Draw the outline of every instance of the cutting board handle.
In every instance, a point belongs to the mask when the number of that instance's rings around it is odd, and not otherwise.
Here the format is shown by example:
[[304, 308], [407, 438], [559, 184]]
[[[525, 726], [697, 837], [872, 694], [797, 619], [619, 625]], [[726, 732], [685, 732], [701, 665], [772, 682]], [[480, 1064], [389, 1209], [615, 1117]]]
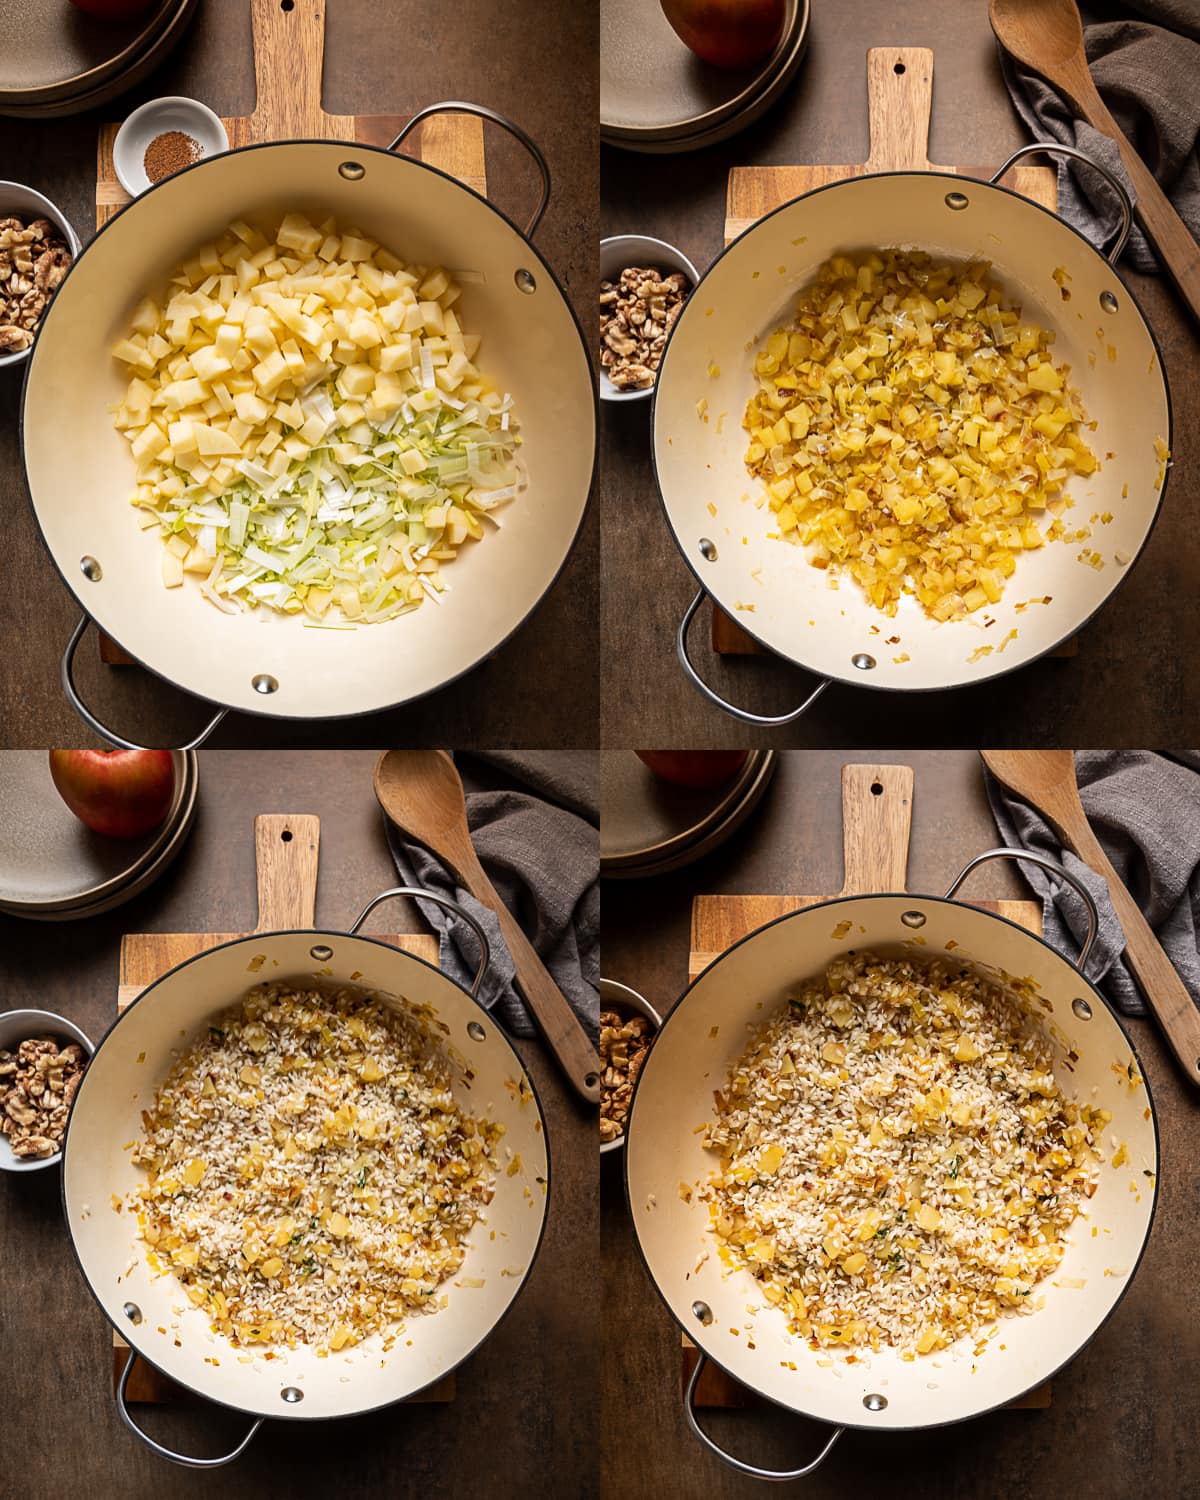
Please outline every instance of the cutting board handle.
[[907, 766], [847, 764], [842, 771], [843, 840], [845, 881], [841, 896], [856, 896], [878, 892], [900, 892], [905, 890], [911, 824], [914, 771]]
[[867, 173], [929, 169], [928, 146], [932, 102], [933, 50], [924, 48], [876, 48], [868, 50], [867, 64], [870, 153], [865, 168]]
[[330, 133], [321, 101], [326, 8], [324, 0], [258, 0], [251, 0], [253, 44], [257, 97], [250, 123], [250, 139], [258, 141], [298, 138], [322, 138]]
[[255, 845], [258, 900], [258, 921], [255, 931], [260, 933], [284, 929], [314, 927], [319, 848], [320, 819], [314, 815], [259, 815], [255, 820]]

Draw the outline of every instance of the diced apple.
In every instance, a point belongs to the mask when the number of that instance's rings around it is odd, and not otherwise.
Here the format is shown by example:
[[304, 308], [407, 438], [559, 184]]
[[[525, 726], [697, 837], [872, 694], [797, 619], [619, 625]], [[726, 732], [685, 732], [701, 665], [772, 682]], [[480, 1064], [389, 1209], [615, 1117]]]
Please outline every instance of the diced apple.
[[155, 457], [168, 446], [168, 436], [157, 423], [151, 422], [132, 440], [131, 451], [134, 460], [139, 464]]
[[253, 373], [256, 384], [263, 395], [268, 396], [274, 393], [288, 376], [288, 371], [283, 355], [277, 351], [268, 355], [261, 362], [254, 366]]
[[355, 364], [345, 368], [339, 377], [338, 384], [344, 395], [348, 397], [369, 395], [375, 385], [375, 371], [367, 364]]
[[208, 457], [219, 455], [241, 455], [241, 449], [225, 431], [207, 424], [195, 424], [194, 431], [197, 448], [201, 455]]
[[168, 429], [169, 441], [177, 456], [183, 453], [197, 449], [197, 441], [194, 424], [190, 420], [180, 419], [170, 423]]
[[310, 256], [316, 253], [322, 241], [322, 234], [302, 214], [288, 214], [283, 220], [276, 235], [276, 241], [281, 247], [294, 250], [305, 256]]
[[161, 571], [163, 584], [168, 589], [182, 586], [184, 573], [182, 560], [168, 549], [164, 547], [161, 560]]

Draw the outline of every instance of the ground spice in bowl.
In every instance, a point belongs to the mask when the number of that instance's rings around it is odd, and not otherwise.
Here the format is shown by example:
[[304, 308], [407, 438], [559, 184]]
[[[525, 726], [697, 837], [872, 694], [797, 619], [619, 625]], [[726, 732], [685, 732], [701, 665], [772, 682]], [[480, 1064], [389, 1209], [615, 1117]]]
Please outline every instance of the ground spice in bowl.
[[152, 183], [156, 183], [185, 167], [198, 161], [203, 153], [200, 144], [191, 136], [180, 131], [172, 130], [158, 135], [151, 140], [144, 153], [143, 164], [147, 176]]

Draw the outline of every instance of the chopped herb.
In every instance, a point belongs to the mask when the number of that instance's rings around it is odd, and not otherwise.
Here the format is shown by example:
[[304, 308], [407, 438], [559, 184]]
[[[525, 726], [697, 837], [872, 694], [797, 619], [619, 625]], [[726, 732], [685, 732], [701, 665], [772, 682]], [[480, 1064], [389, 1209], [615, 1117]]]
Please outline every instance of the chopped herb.
[[1024, 1144], [1024, 1126], [1021, 1126], [1018, 1131], [1016, 1137], [1018, 1144]]
[[880, 1239], [886, 1237], [888, 1230], [886, 1225], [875, 1232], [875, 1239]]
[[368, 1169], [365, 1165], [360, 1171], [357, 1177], [357, 1186], [360, 1188], [364, 1188], [367, 1175]]
[[953, 1160], [951, 1168], [948, 1175], [952, 1180], [957, 1178], [960, 1165], [963, 1159], [960, 1155], [956, 1155]]

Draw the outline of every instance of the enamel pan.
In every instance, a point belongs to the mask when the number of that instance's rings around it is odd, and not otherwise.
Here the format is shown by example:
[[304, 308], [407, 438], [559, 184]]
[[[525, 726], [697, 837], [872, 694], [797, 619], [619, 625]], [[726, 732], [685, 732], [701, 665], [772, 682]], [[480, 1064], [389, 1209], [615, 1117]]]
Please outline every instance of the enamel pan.
[[[1113, 266], [1130, 224], [1128, 199], [1115, 179], [1108, 179], [1123, 201], [1124, 229], [1108, 258], [1052, 212], [996, 184], [1017, 160], [1038, 151], [1080, 156], [1070, 148], [1033, 144], [1014, 154], [988, 183], [937, 172], [878, 173], [828, 185], [781, 206], [735, 240], [700, 281], [673, 327], [656, 384], [653, 411], [653, 454], [662, 502], [677, 545], [701, 588], [678, 632], [677, 647], [683, 669], [710, 702], [748, 723], [772, 725], [796, 720], [831, 682], [896, 691], [933, 691], [977, 684], [1031, 663], [1077, 633], [1127, 576], [1147, 541], [1159, 512], [1167, 470], [1155, 442], [1171, 443], [1171, 408], [1162, 360], [1150, 326]], [[1097, 473], [1071, 482], [1069, 520], [1093, 533], [1082, 545], [1057, 542], [1021, 556], [1000, 602], [961, 621], [937, 623], [906, 597], [893, 618], [873, 609], [855, 582], [811, 567], [808, 549], [768, 540], [768, 515], [752, 504], [761, 486], [745, 469], [742, 417], [755, 388], [751, 344], [792, 319], [797, 294], [834, 253], [899, 246], [957, 261], [983, 258], [1029, 319], [1054, 332], [1055, 359], [1067, 365], [1095, 429], [1088, 438], [1102, 465]], [[774, 718], [755, 715], [725, 702], [701, 681], [687, 655], [687, 629], [706, 593], [764, 647], [821, 677], [802, 707]], [[1101, 551], [1105, 565], [1098, 570], [1077, 559], [1083, 546]]]
[[[971, 870], [988, 858], [1029, 858], [1076, 884], [1058, 865], [1024, 851], [994, 850], [973, 859], [944, 897], [891, 893], [844, 898], [802, 909], [762, 927], [728, 950], [698, 977], [666, 1018], [638, 1079], [625, 1140], [629, 1208], [649, 1274], [674, 1318], [704, 1355], [757, 1395], [835, 1428], [817, 1460], [792, 1474], [773, 1473], [724, 1453], [699, 1427], [692, 1400], [703, 1357], [687, 1392], [687, 1419], [697, 1437], [725, 1462], [759, 1478], [787, 1479], [812, 1471], [844, 1428], [895, 1431], [935, 1427], [981, 1415], [1038, 1387], [1080, 1352], [1117, 1307], [1139, 1263], [1150, 1232], [1158, 1192], [1158, 1140], [1152, 1101], [1134, 1047], [1105, 1000], [1081, 974], [1096, 922], [1076, 963], [1007, 919], [951, 899]], [[947, 953], [986, 972], [1032, 978], [1054, 1046], [1056, 1079], [1066, 1095], [1111, 1111], [1098, 1190], [1066, 1235], [1068, 1247], [1059, 1268], [1036, 1286], [1046, 1304], [1031, 1315], [1001, 1318], [997, 1335], [976, 1355], [977, 1337], [963, 1338], [943, 1352], [905, 1361], [898, 1350], [858, 1351], [854, 1365], [813, 1350], [787, 1328], [785, 1315], [765, 1303], [751, 1274], [723, 1266], [708, 1228], [708, 1204], [694, 1191], [686, 1202], [680, 1184], [704, 1185], [717, 1164], [695, 1131], [713, 1117], [712, 1097], [749, 1041], [797, 982], [815, 975], [850, 948], [931, 956]], [[1111, 1136], [1125, 1146], [1125, 1159], [1114, 1167]]]
[[[434, 105], [414, 117], [392, 148], [421, 120], [441, 110], [466, 110], [500, 123], [529, 148], [542, 174], [543, 194], [525, 234], [470, 188], [421, 161], [357, 143], [297, 141], [248, 147], [203, 160], [143, 193], [108, 224], [75, 262], [44, 318], [26, 372], [21, 431], [28, 485], [40, 532], [64, 581], [86, 613], [63, 663], [66, 691], [91, 727], [114, 743], [128, 743], [89, 715], [71, 684], [71, 659], [88, 618], [151, 672], [222, 708], [195, 746], [229, 710], [305, 720], [359, 715], [399, 705], [445, 686], [498, 649], [532, 612], [561, 571], [581, 524], [592, 478], [595, 450], [595, 397], [591, 362], [577, 321], [554, 275], [530, 241], [548, 198], [550, 180], [542, 154], [522, 131], [479, 106]], [[266, 610], [223, 615], [192, 586], [167, 591], [161, 584], [161, 542], [154, 530], [141, 531], [129, 506], [135, 465], [108, 412], [128, 381], [110, 352], [141, 297], [161, 290], [179, 262], [238, 218], [267, 226], [290, 210], [356, 227], [411, 263], [439, 264], [463, 276], [463, 322], [483, 339], [481, 365], [501, 390], [511, 391], [523, 434], [529, 483], [478, 545], [465, 546], [446, 572], [447, 598], [379, 625], [344, 630], [306, 628], [301, 617], [266, 618]]]
[[[488, 963], [483, 932], [463, 910], [432, 893], [396, 890], [373, 900], [349, 932], [307, 930], [261, 933], [221, 945], [179, 965], [143, 992], [119, 1017], [98, 1047], [75, 1097], [64, 1143], [63, 1192], [65, 1216], [80, 1269], [106, 1317], [136, 1353], [195, 1395], [254, 1417], [254, 1425], [237, 1450], [213, 1460], [198, 1460], [164, 1449], [135, 1426], [124, 1397], [132, 1353], [118, 1392], [119, 1411], [128, 1428], [163, 1457], [190, 1467], [214, 1467], [240, 1455], [265, 1418], [315, 1421], [364, 1413], [410, 1397], [448, 1375], [492, 1333], [526, 1283], [541, 1244], [548, 1202], [549, 1159], [542, 1108], [522, 1062], [495, 1022], [468, 991], [419, 958], [357, 933], [363, 921], [385, 895], [408, 894], [449, 906], [473, 927], [485, 945], [475, 989]], [[251, 985], [267, 978], [338, 987], [350, 985], [430, 1009], [429, 1027], [451, 1057], [454, 1096], [465, 1109], [505, 1125], [494, 1199], [471, 1233], [462, 1273], [443, 1284], [449, 1305], [432, 1315], [410, 1317], [391, 1351], [384, 1352], [380, 1333], [322, 1360], [312, 1345], [278, 1350], [276, 1360], [242, 1363], [226, 1338], [212, 1332], [205, 1312], [190, 1305], [175, 1277], [151, 1273], [133, 1216], [110, 1206], [146, 1180], [125, 1148], [142, 1130], [141, 1113], [174, 1060], [222, 1010], [239, 1002]], [[509, 1149], [522, 1165], [511, 1177], [505, 1170]]]

